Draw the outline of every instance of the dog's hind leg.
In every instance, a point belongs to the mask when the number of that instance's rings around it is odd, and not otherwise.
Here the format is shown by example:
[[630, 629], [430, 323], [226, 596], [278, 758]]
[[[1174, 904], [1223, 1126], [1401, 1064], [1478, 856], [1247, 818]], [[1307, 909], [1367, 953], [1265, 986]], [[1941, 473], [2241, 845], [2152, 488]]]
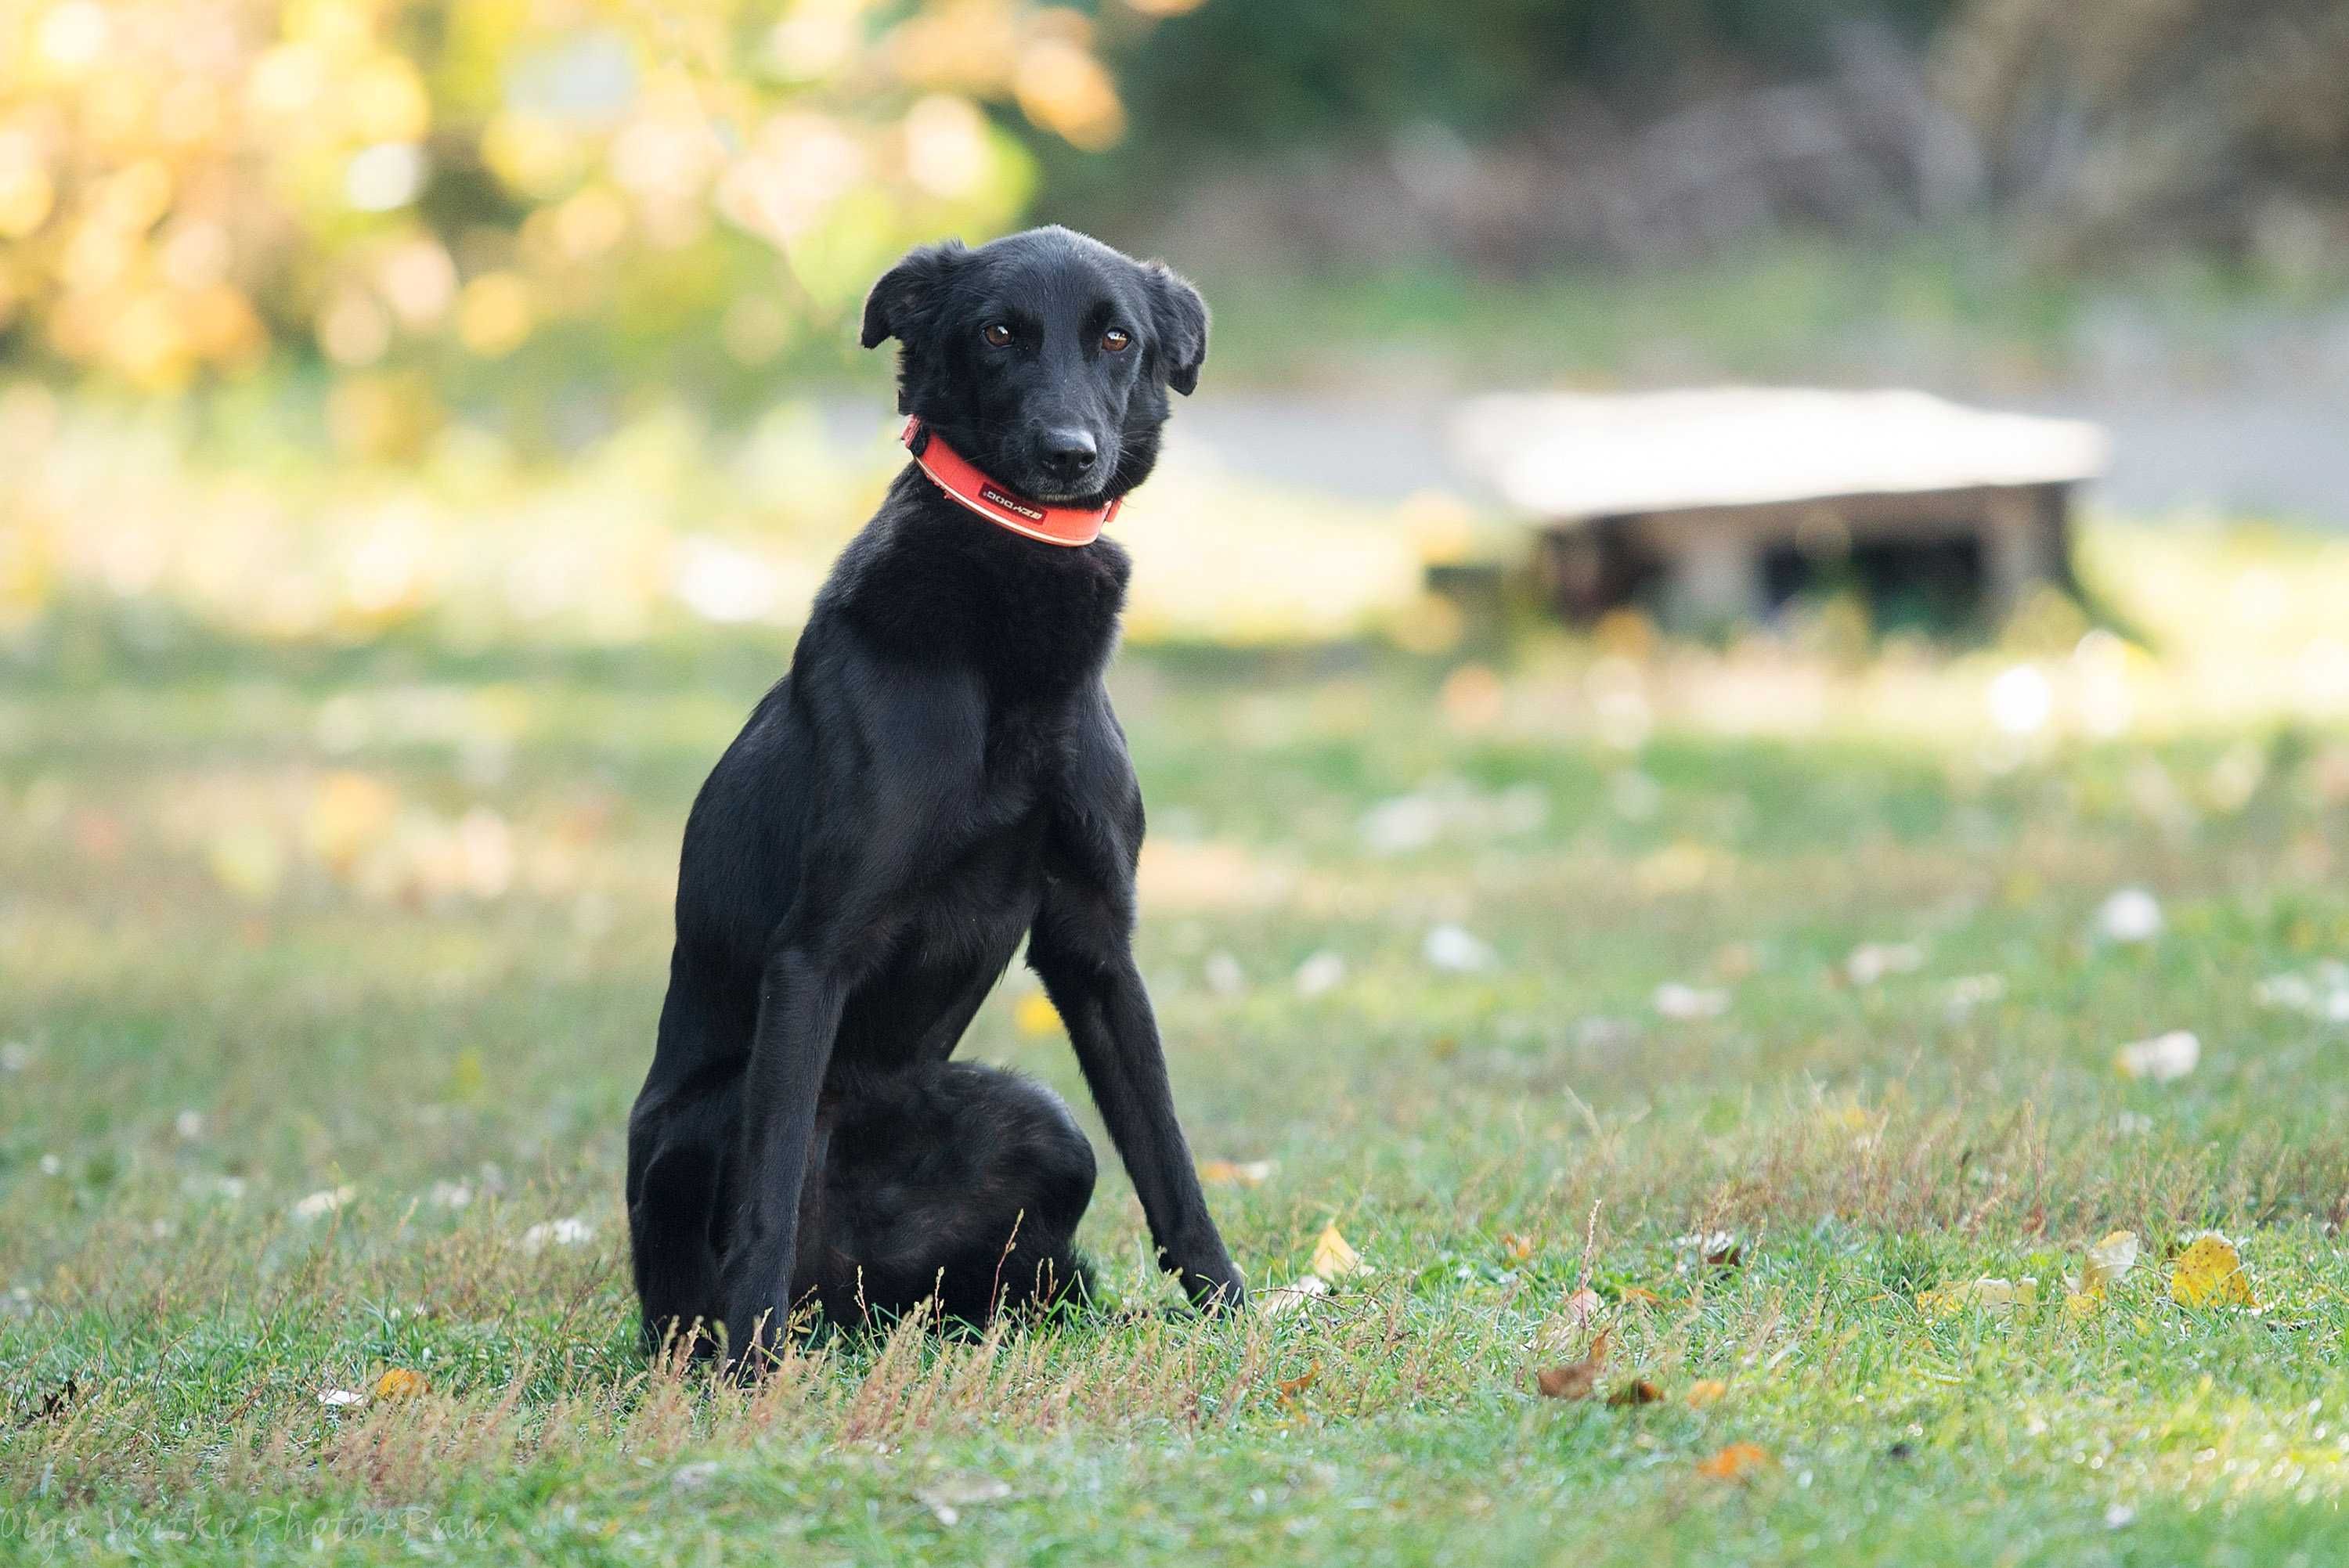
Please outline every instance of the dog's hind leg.
[[627, 1200], [635, 1280], [642, 1313], [642, 1333], [647, 1353], [657, 1353], [676, 1337], [690, 1336], [695, 1357], [709, 1355], [718, 1318], [720, 1226], [724, 1200], [724, 1130], [730, 1119], [725, 1102], [734, 1097], [720, 1093], [681, 1106], [662, 1106], [652, 1115], [642, 1106], [631, 1121]]
[[707, 1234], [708, 1217], [719, 1175], [714, 1150], [682, 1148], [667, 1150], [652, 1159], [629, 1216], [636, 1286], [642, 1311], [642, 1333], [647, 1353], [659, 1353], [677, 1336], [694, 1335], [696, 1357], [707, 1353], [699, 1333], [709, 1327], [716, 1297], [717, 1259]]
[[982, 1326], [999, 1310], [1033, 1311], [1089, 1291], [1090, 1274], [1073, 1236], [1091, 1199], [1096, 1171], [1092, 1149], [1060, 1099], [1045, 1087], [1012, 1073], [968, 1064], [946, 1063], [895, 1076], [842, 1101], [826, 1163], [822, 1278], [809, 1278], [831, 1316], [856, 1321], [872, 1314], [902, 1314], [934, 1295], [947, 1318]]

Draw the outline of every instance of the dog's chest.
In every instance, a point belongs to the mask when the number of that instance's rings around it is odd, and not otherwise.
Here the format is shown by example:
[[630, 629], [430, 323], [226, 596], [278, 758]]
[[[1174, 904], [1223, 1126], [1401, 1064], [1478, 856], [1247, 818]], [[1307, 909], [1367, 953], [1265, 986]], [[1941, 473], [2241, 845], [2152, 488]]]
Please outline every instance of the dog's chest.
[[1067, 720], [1050, 714], [1011, 713], [990, 724], [978, 783], [934, 856], [926, 857], [908, 906], [910, 944], [926, 963], [1009, 954], [1035, 915], [1056, 823], [1068, 812]]

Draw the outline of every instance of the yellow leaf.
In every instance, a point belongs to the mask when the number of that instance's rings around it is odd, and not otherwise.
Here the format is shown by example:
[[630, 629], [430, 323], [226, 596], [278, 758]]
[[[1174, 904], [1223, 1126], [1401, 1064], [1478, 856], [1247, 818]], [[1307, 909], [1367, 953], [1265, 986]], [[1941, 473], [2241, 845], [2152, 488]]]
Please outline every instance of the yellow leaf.
[[1249, 1186], [1260, 1185], [1270, 1178], [1278, 1169], [1277, 1162], [1270, 1161], [1236, 1161], [1219, 1159], [1199, 1161], [1197, 1168], [1199, 1178], [1207, 1183]]
[[2197, 1238], [2179, 1256], [2169, 1284], [2172, 1299], [2184, 1306], [2256, 1306], [2256, 1298], [2235, 1246], [2223, 1236], [2212, 1232]]
[[1035, 1037], [1049, 1035], [1060, 1029], [1061, 1021], [1049, 996], [1040, 991], [1024, 994], [1016, 1004], [1014, 1016], [1015, 1026], [1021, 1034]]
[[1345, 1239], [1333, 1221], [1327, 1225], [1317, 1240], [1309, 1266], [1311, 1273], [1326, 1280], [1333, 1280], [1352, 1273], [1361, 1267], [1360, 1254]]
[[2017, 1306], [2035, 1306], [2039, 1301], [2036, 1279], [2026, 1277], [2014, 1281], [1992, 1276], [1946, 1284], [1922, 1293], [1917, 1297], [1917, 1305], [1930, 1316], [1946, 1317], [1971, 1308], [1995, 1315], [2010, 1315]]
[[1692, 1383], [1686, 1392], [1685, 1400], [1692, 1408], [1702, 1408], [1718, 1401], [1725, 1396], [1728, 1390], [1728, 1385], [1721, 1379], [1706, 1378]]
[[415, 1396], [425, 1391], [428, 1384], [422, 1375], [411, 1369], [393, 1368], [385, 1372], [376, 1382], [373, 1388], [374, 1397], [381, 1401]]

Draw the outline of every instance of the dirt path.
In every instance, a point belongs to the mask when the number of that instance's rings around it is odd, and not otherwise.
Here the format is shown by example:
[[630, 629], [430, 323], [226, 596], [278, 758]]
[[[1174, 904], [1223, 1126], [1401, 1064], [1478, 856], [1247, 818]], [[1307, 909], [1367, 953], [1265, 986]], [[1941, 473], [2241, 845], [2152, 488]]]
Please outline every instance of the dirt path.
[[[2305, 389], [2154, 389], [2142, 392], [2085, 391], [2013, 400], [2002, 406], [2096, 420], [2113, 436], [2113, 464], [2094, 494], [2097, 504], [2151, 515], [2203, 510], [2273, 516], [2349, 529], [2349, 389], [2332, 387]], [[1179, 411], [1173, 439], [1202, 449], [1235, 471], [1372, 501], [1393, 500], [1423, 489], [1473, 489], [1470, 480], [1454, 469], [1444, 448], [1449, 400], [1233, 391], [1203, 396]]]

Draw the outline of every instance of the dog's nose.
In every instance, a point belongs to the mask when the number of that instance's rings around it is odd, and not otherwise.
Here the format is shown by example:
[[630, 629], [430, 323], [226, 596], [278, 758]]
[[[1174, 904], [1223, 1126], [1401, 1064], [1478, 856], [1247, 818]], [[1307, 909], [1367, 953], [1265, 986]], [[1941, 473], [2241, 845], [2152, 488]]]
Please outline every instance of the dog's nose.
[[1040, 441], [1040, 455], [1043, 466], [1053, 478], [1063, 480], [1081, 479], [1091, 468], [1099, 455], [1097, 443], [1090, 432], [1077, 428], [1061, 428], [1045, 430]]

